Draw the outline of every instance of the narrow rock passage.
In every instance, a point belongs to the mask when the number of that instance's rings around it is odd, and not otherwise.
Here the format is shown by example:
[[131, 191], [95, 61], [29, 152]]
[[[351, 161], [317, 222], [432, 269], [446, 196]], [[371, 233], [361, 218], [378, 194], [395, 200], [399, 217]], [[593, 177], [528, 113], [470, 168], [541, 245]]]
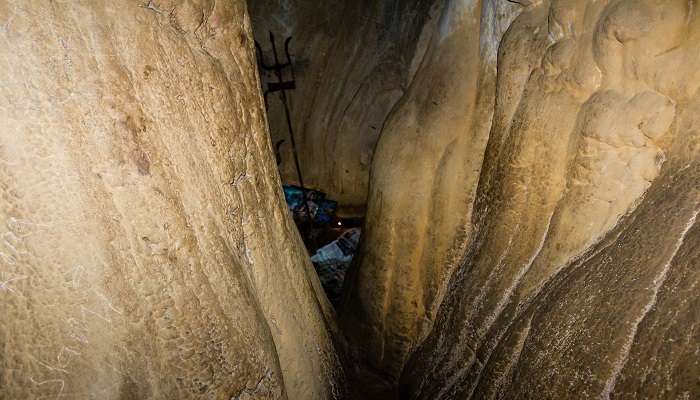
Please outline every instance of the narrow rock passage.
[[[655, 358], [661, 342], [676, 343], [677, 334], [664, 333], [658, 341], [637, 334], [654, 312], [664, 313], [657, 296], [680, 289], [670, 276], [682, 238], [692, 230], [698, 182], [694, 167], [698, 149], [693, 111], [697, 104], [696, 73], [697, 18], [695, 2], [611, 1], [441, 1], [429, 2], [391, 1], [367, 3], [353, 33], [309, 23], [321, 15], [324, 21], [347, 21], [355, 17], [353, 6], [316, 9], [300, 0], [278, 9], [272, 1], [253, 5], [254, 22], [302, 39], [300, 65], [312, 75], [302, 92], [316, 95], [298, 97], [295, 110], [301, 132], [311, 174], [335, 174], [319, 156], [318, 145], [335, 160], [359, 156], [360, 152], [335, 146], [344, 129], [352, 126], [356, 139], [367, 136], [364, 116], [375, 111], [369, 106], [362, 113], [339, 114], [317, 106], [317, 98], [341, 102], [380, 98], [376, 90], [353, 91], [357, 70], [336, 62], [334, 51], [356, 51], [354, 60], [365, 65], [390, 60], [383, 48], [402, 48], [403, 62], [392, 60], [406, 79], [373, 147], [362, 244], [349, 274], [339, 318], [351, 357], [364, 379], [401, 387], [403, 399], [562, 397], [574, 392], [581, 398], [613, 397], [633, 393], [665, 398], [696, 396], [699, 387], [676, 368], [699, 371], [693, 345], [664, 350], [663, 361]], [[699, 317], [684, 305], [667, 323], [695, 327]], [[641, 351], [634, 365], [650, 374], [625, 376], [630, 352]], [[366, 20], [384, 35], [367, 47]], [[411, 15], [414, 25], [394, 23], [389, 10]], [[682, 292], [690, 305], [698, 298], [697, 285]], [[333, 181], [315, 181], [320, 190], [338, 190]], [[683, 343], [696, 342], [693, 328], [681, 334]], [[414, 47], [402, 47], [403, 37], [417, 38]], [[660, 212], [664, 204], [675, 204], [673, 215]], [[317, 131], [317, 120], [326, 128], [340, 124], [342, 128]], [[375, 70], [367, 83], [384, 75]], [[342, 82], [346, 90], [327, 90]], [[658, 378], [668, 384], [663, 388], [654, 383]]]
[[[6, 0], [0, 3], [0, 398], [8, 399], [247, 399], [325, 400], [330, 399], [700, 399], [700, 57], [700, 10], [696, 0], [369, 0], [320, 2], [308, 0], [99, 0], [81, 1]], [[273, 61], [269, 32], [274, 32], [282, 70], [259, 69], [260, 60]], [[301, 190], [301, 202], [289, 197], [290, 190]]]

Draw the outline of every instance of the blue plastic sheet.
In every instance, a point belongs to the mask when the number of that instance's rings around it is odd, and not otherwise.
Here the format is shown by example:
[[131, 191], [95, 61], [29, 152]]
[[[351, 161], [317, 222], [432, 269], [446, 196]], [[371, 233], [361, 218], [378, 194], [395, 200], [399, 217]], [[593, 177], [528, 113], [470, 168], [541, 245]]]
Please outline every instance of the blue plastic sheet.
[[320, 224], [329, 224], [334, 220], [337, 207], [337, 202], [326, 198], [326, 193], [308, 189], [304, 190], [298, 186], [284, 185], [283, 188], [286, 201], [289, 209], [293, 214], [295, 219], [308, 219], [307, 214], [307, 209], [304, 205], [304, 193], [306, 193], [306, 197], [308, 209], [314, 222]]

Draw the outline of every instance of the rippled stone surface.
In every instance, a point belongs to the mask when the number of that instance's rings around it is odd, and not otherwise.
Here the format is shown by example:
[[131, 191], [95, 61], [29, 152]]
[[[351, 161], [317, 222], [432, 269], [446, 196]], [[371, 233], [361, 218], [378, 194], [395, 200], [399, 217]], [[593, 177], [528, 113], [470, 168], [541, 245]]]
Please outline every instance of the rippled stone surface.
[[343, 386], [338, 362], [328, 333], [332, 323], [331, 312], [285, 207], [264, 118], [249, 21], [243, 1], [9, 1], [0, 3], [0, 122], [0, 345], [0, 398], [99, 399], [270, 398], [325, 399], [340, 395]]

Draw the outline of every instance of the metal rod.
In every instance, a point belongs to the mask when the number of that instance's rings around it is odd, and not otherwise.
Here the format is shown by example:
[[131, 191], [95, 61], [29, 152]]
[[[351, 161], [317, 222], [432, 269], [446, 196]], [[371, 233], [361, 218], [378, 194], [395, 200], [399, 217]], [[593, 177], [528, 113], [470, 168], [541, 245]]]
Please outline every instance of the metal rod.
[[[302, 192], [302, 198], [309, 223], [313, 226], [313, 218], [309, 209], [305, 186], [299, 160], [293, 128], [285, 89], [279, 90], [281, 100], [283, 105], [293, 153], [293, 157], [297, 174]], [[267, 66], [261, 60], [261, 64], [267, 69], [274, 70], [278, 80], [278, 85], [284, 85], [282, 69], [287, 66], [291, 66], [292, 76], [294, 76], [293, 68], [290, 55], [288, 50], [291, 36], [285, 42], [285, 51], [287, 59], [287, 63], [283, 65], [279, 63], [274, 34], [270, 31], [269, 33], [274, 59], [274, 63], [273, 67]]]

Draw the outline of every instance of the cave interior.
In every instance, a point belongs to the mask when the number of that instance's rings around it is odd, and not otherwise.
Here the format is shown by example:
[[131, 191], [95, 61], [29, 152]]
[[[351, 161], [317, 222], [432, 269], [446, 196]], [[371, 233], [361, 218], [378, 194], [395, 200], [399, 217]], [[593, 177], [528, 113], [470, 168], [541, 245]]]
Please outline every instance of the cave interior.
[[225, 0], [21, 1], [0, 1], [0, 234], [0, 399], [453, 400], [482, 399], [700, 399], [700, 73], [700, 16], [697, 0]]

